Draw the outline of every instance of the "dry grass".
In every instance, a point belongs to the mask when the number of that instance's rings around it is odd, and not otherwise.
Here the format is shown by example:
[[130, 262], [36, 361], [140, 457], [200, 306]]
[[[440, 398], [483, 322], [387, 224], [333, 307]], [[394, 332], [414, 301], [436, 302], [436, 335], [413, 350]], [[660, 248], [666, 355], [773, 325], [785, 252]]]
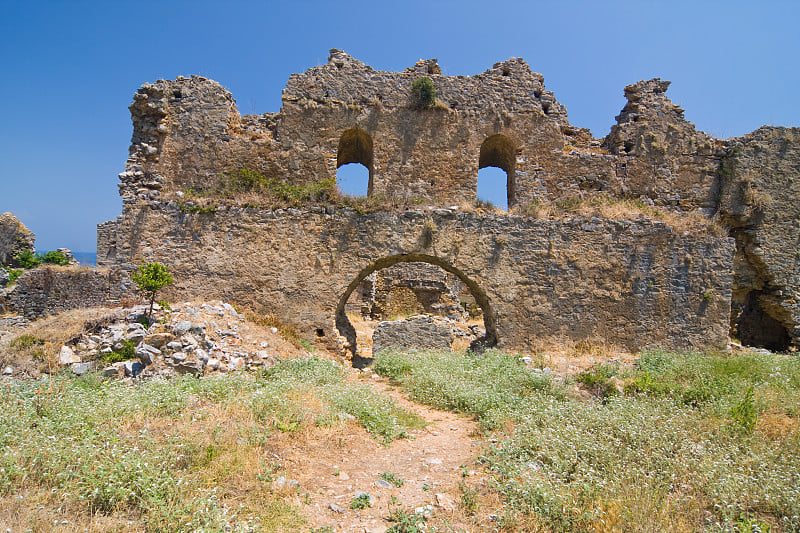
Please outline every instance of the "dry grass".
[[584, 217], [596, 217], [611, 220], [633, 220], [644, 218], [662, 222], [680, 232], [698, 233], [719, 236], [727, 236], [727, 231], [718, 219], [710, 219], [698, 213], [691, 212], [687, 213], [672, 211], [658, 206], [649, 206], [636, 199], [622, 199], [603, 194], [597, 194], [585, 197], [571, 196], [547, 202], [535, 202], [520, 208], [520, 212], [529, 216], [540, 219], [559, 220], [577, 215]]
[[93, 328], [96, 324], [111, 320], [119, 314], [112, 309], [106, 308], [87, 308], [67, 311], [59, 314], [38, 319], [25, 328], [0, 342], [0, 366], [11, 365], [17, 370], [36, 378], [40, 373], [49, 373], [58, 368], [57, 356], [61, 347], [81, 334]]

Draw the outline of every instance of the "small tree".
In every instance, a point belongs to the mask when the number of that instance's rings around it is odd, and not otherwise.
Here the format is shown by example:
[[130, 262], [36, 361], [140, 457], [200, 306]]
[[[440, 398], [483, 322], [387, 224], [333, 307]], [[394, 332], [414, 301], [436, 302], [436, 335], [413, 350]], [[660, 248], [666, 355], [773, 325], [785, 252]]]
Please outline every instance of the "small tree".
[[143, 264], [138, 267], [138, 272], [134, 272], [131, 277], [141, 291], [148, 295], [150, 300], [150, 304], [147, 317], [149, 322], [151, 317], [157, 291], [164, 287], [173, 283], [173, 279], [166, 267], [157, 262]]

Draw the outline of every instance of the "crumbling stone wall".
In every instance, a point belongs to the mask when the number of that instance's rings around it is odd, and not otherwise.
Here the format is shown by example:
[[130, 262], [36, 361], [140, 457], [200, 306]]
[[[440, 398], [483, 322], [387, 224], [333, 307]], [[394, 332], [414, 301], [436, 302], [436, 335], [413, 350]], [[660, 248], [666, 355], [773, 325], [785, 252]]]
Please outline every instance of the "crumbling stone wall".
[[35, 235], [21, 222], [11, 213], [7, 213], [0, 214], [0, 266], [11, 264], [15, 255], [24, 251], [34, 252]]
[[214, 213], [183, 213], [175, 204], [147, 207], [119, 221], [114, 254], [120, 262], [160, 261], [169, 265], [177, 283], [164, 295], [173, 299], [193, 297], [220, 298], [280, 316], [310, 338], [335, 346], [340, 332], [347, 339], [349, 322], [341, 322], [347, 296], [377, 267], [400, 261], [424, 261], [443, 267], [466, 283], [482, 306], [489, 336], [509, 349], [530, 349], [540, 337], [600, 338], [632, 349], [654, 343], [675, 348], [726, 347], [727, 340], [733, 242], [725, 237], [679, 234], [665, 224], [644, 219], [612, 221], [578, 218], [565, 221], [536, 220], [520, 217], [481, 215], [445, 209], [361, 214], [349, 208], [268, 209], [233, 207], [219, 209]]
[[[230, 93], [214, 81], [195, 76], [146, 84], [136, 94], [131, 108], [134, 130], [129, 158], [120, 179], [123, 214], [98, 228], [98, 264], [128, 267], [143, 259], [159, 259], [178, 271], [177, 295], [218, 297], [272, 309], [312, 337], [330, 339], [333, 322], [346, 338], [349, 330], [334, 294], [354, 290], [368, 264], [387, 266], [401, 255], [421, 254], [450, 267], [489, 307], [487, 334], [510, 346], [530, 346], [535, 336], [600, 337], [634, 348], [651, 341], [674, 347], [722, 346], [729, 321], [755, 344], [782, 347], [799, 344], [796, 247], [798, 143], [797, 129], [763, 129], [742, 138], [722, 141], [697, 130], [665, 95], [669, 83], [656, 78], [625, 87], [626, 104], [606, 139], [594, 139], [589, 131], [570, 124], [565, 109], [524, 61], [514, 57], [474, 76], [444, 76], [435, 60], [424, 60], [401, 72], [378, 71], [338, 50], [332, 50], [327, 64], [290, 76], [279, 113], [241, 116]], [[369, 195], [383, 211], [367, 214], [338, 209], [334, 200], [283, 211], [257, 200], [233, 202], [219, 191], [226, 176], [246, 168], [283, 183], [298, 185], [332, 181], [340, 164], [361, 163], [369, 169]], [[692, 234], [651, 221], [568, 218], [559, 222], [528, 219], [529, 206], [546, 201], [555, 205], [598, 195], [616, 199], [635, 199], [672, 210], [678, 216], [697, 213], [729, 223], [738, 250], [731, 266], [731, 242], [695, 229]], [[468, 204], [475, 199], [478, 169], [493, 165], [507, 171], [510, 216], [476, 215], [441, 208]], [[425, 107], [415, 100], [410, 86], [421, 77], [429, 77], [437, 91], [437, 104]], [[205, 211], [182, 205], [190, 195], [208, 199]], [[427, 219], [440, 231], [421, 233], [420, 224]]]
[[433, 265], [426, 263], [400, 263], [377, 272], [374, 280], [369, 281], [374, 285], [369, 294], [369, 301], [365, 301], [364, 305], [368, 310], [367, 316], [376, 319], [389, 320], [402, 314], [427, 313], [455, 319], [465, 317], [460, 298], [461, 293], [466, 291], [466, 287], [453, 275]]
[[670, 82], [656, 78], [630, 85], [625, 88], [626, 104], [602, 145], [616, 156], [617, 173], [622, 177], [618, 193], [646, 199], [656, 204], [687, 210], [699, 209], [709, 216], [715, 211], [718, 191], [718, 174], [719, 161], [724, 152], [725, 143], [695, 129], [694, 125], [684, 119], [684, 110], [670, 101], [665, 94]]
[[747, 344], [762, 346], [777, 350], [785, 350], [800, 339], [800, 180], [798, 174], [800, 167], [800, 128], [763, 127], [748, 135], [732, 140], [722, 165], [719, 211], [724, 222], [729, 225], [736, 242], [731, 323], [734, 334]]
[[[621, 118], [633, 120], [632, 106], [652, 111], [636, 117], [651, 117], [666, 133], [635, 153], [618, 155], [618, 146], [628, 146], [621, 139], [634, 134], [621, 125], [606, 144], [611, 154], [586, 130], [569, 124], [565, 109], [545, 87], [542, 74], [534, 73], [521, 58], [508, 59], [475, 76], [444, 76], [435, 60], [422, 61], [402, 72], [377, 71], [340, 51], [332, 49], [328, 64], [289, 77], [280, 113], [241, 117], [230, 93], [214, 81], [196, 76], [146, 84], [137, 92], [131, 107], [134, 129], [130, 154], [120, 185], [124, 203], [159, 200], [163, 193], [201, 192], [212, 195], [223, 176], [241, 169], [257, 170], [267, 176], [296, 184], [335, 179], [338, 165], [361, 162], [370, 170], [369, 196], [413, 203], [451, 205], [476, 199], [478, 168], [495, 166], [507, 171], [509, 204], [520, 209], [531, 202], [599, 192], [655, 195], [644, 184], [652, 181], [657, 163], [672, 154], [651, 155], [678, 137], [694, 138], [693, 128], [663, 95], [665, 81], [653, 80], [627, 93], [639, 103], [629, 103]], [[433, 80], [437, 93], [437, 105], [423, 109], [414, 101], [411, 84], [422, 76]], [[676, 185], [704, 189], [702, 181], [715, 171], [714, 161], [703, 161], [710, 171], [695, 175], [675, 167]], [[661, 108], [674, 110], [664, 117]]]
[[119, 269], [101, 270], [86, 268], [46, 266], [25, 271], [17, 280], [13, 290], [0, 294], [0, 311], [13, 313], [32, 318], [53, 314], [71, 309], [99, 306], [109, 306], [117, 304], [125, 297], [135, 297], [136, 294], [127, 276]]
[[393, 348], [398, 349], [410, 348], [419, 349], [450, 350], [454, 339], [451, 325], [446, 322], [428, 315], [419, 315], [400, 320], [379, 322], [374, 331], [372, 354], [376, 355], [384, 350]]

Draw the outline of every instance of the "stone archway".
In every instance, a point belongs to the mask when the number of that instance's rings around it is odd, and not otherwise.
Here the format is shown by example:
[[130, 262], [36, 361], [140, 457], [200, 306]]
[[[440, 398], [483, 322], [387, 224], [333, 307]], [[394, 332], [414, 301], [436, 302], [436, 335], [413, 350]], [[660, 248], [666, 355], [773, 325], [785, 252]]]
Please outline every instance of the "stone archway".
[[365, 267], [355, 276], [339, 299], [336, 309], [335, 324], [339, 333], [346, 341], [345, 349], [350, 352], [355, 360], [359, 356], [356, 352], [357, 342], [355, 329], [346, 314], [346, 305], [350, 296], [364, 279], [374, 272], [402, 262], [421, 262], [435, 265], [456, 276], [465, 284], [483, 313], [485, 335], [472, 344], [475, 349], [483, 349], [494, 346], [498, 343], [497, 324], [497, 319], [486, 292], [473, 280], [457, 268], [440, 258], [435, 256], [417, 253], [408, 253], [389, 256], [376, 260]]

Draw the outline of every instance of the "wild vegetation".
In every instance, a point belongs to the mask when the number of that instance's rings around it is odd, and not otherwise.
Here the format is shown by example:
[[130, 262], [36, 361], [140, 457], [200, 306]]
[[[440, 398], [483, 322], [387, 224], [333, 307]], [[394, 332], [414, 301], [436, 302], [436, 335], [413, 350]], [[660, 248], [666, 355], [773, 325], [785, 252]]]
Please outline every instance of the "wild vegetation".
[[64, 266], [69, 264], [69, 260], [63, 252], [57, 250], [35, 253], [29, 250], [25, 250], [18, 253], [12, 258], [11, 265], [7, 267], [0, 265], [0, 268], [6, 269], [9, 274], [9, 282], [14, 283], [21, 274], [26, 270], [42, 265], [53, 265]]
[[[12, 514], [25, 507], [18, 496], [40, 502], [49, 509], [67, 510], [68, 515], [82, 514], [95, 531], [116, 530], [133, 519], [137, 531], [292, 531], [301, 529], [304, 521], [297, 510], [273, 492], [271, 482], [280, 474], [281, 466], [268, 451], [277, 439], [288, 447], [311, 431], [342, 430], [354, 422], [362, 426], [384, 444], [405, 436], [408, 428], [419, 427], [423, 420], [397, 407], [391, 399], [374, 392], [368, 385], [348, 382], [342, 366], [325, 360], [312, 358], [284, 362], [258, 375], [236, 374], [204, 379], [188, 378], [149, 381], [133, 388], [118, 381], [106, 381], [93, 374], [78, 378], [57, 375], [48, 379], [6, 382], [0, 397], [0, 510], [0, 523], [9, 523]], [[32, 509], [28, 522], [34, 530], [50, 529], [49, 517], [59, 513]]]
[[427, 108], [432, 107], [436, 104], [437, 94], [434, 84], [427, 75], [417, 79], [412, 82], [411, 91], [414, 99], [414, 103], [421, 108]]
[[166, 286], [171, 285], [174, 281], [166, 266], [156, 262], [151, 262], [139, 266], [137, 271], [132, 272], [131, 279], [145, 295], [149, 301], [149, 307], [147, 315], [148, 322], [151, 318], [157, 292]]
[[643, 355], [636, 367], [624, 370], [614, 365], [602, 365], [580, 375], [577, 379], [597, 395], [588, 400], [575, 397], [567, 383], [559, 383], [519, 363], [515, 357], [495, 352], [468, 357], [445, 353], [410, 355], [384, 352], [376, 358], [376, 371], [397, 380], [416, 402], [475, 415], [492, 437], [483, 459], [506, 503], [502, 522], [504, 529], [523, 531], [768, 531], [800, 531], [800, 363], [796, 357], [747, 353], [735, 356], [652, 352]]
[[[747, 352], [732, 354], [644, 352], [634, 365], [603, 363], [570, 377], [547, 372], [544, 354], [525, 365], [518, 356], [493, 350], [483, 354], [444, 352], [407, 353], [384, 351], [375, 358], [375, 370], [416, 403], [475, 417], [479, 427], [477, 464], [463, 466], [462, 480], [454, 480], [459, 516], [483, 524], [489, 514], [498, 516], [491, 524], [503, 531], [800, 531], [800, 361], [796, 356]], [[37, 380], [5, 380], [0, 395], [0, 523], [22, 523], [33, 530], [52, 531], [65, 516], [89, 531], [307, 531], [302, 488], [275, 489], [275, 481], [287, 474], [277, 452], [320, 441], [338, 442], [358, 426], [381, 445], [389, 446], [426, 422], [339, 364], [317, 357], [287, 360], [261, 372], [143, 381], [133, 386], [90, 374], [80, 377], [55, 372], [54, 353], [69, 334], [64, 318], [11, 339], [7, 352], [48, 362], [51, 375]], [[431, 531], [442, 524], [393, 500], [379, 503], [391, 531]], [[393, 467], [374, 474], [397, 489], [417, 484]], [[351, 513], [379, 505], [357, 495], [341, 503]], [[484, 470], [477, 485], [469, 469]], [[73, 330], [87, 317], [71, 318]], [[133, 354], [112, 352], [108, 360]]]

